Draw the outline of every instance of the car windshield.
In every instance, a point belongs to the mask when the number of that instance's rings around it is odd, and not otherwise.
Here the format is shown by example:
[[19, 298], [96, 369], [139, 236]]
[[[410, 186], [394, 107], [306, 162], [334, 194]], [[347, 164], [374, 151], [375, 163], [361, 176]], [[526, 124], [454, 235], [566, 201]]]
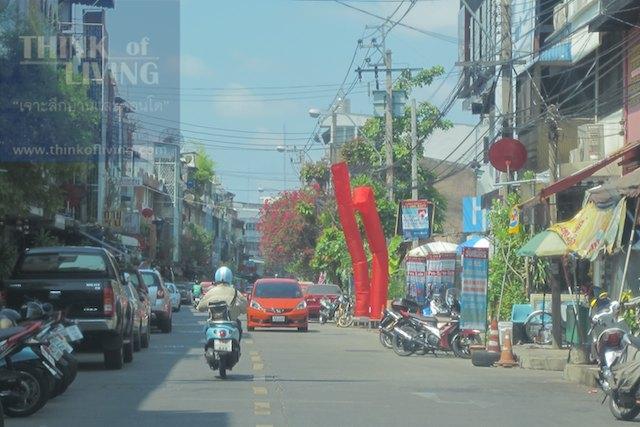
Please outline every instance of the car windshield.
[[107, 274], [107, 265], [104, 257], [99, 254], [57, 253], [31, 253], [24, 256], [16, 268], [16, 273], [22, 276], [32, 274], [65, 274], [80, 273]]
[[129, 279], [134, 286], [138, 287], [140, 284], [138, 275], [132, 272], [130, 273], [129, 274]]
[[264, 298], [302, 298], [302, 293], [298, 284], [294, 283], [280, 282], [272, 282], [270, 283], [261, 283], [256, 285], [255, 293], [255, 297]]
[[175, 293], [177, 290], [175, 284], [171, 283], [165, 283], [165, 284], [167, 288], [171, 293]]
[[157, 274], [153, 272], [148, 271], [150, 272], [142, 271], [144, 272], [141, 272], [143, 279], [145, 283], [148, 287], [156, 287], [160, 285], [160, 280]]
[[310, 286], [307, 290], [306, 295], [340, 295], [341, 291], [340, 287], [336, 285], [313, 285], [315, 286]]

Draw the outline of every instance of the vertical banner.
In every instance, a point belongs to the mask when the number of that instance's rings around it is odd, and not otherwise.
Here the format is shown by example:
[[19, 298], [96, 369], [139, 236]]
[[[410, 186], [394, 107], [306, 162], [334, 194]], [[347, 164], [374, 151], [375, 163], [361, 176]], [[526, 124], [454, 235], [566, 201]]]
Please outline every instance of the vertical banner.
[[440, 253], [438, 254], [428, 254], [426, 258], [426, 279], [427, 291], [432, 290], [434, 294], [439, 294], [443, 296], [448, 288], [453, 287], [455, 283], [456, 253]]
[[408, 297], [421, 304], [425, 303], [426, 268], [426, 260], [422, 257], [406, 257], [406, 287], [407, 285], [406, 293]]
[[430, 202], [426, 200], [406, 200], [401, 202], [401, 216], [402, 232], [404, 239], [409, 240], [425, 239], [430, 237], [431, 233], [431, 227]]
[[462, 259], [462, 289], [461, 304], [460, 329], [476, 329], [482, 331], [486, 330], [487, 318], [487, 298], [488, 276], [488, 249], [484, 248], [463, 248]]
[[515, 206], [513, 207], [512, 207], [510, 212], [509, 223], [508, 234], [518, 234], [520, 231], [520, 208], [516, 206]]

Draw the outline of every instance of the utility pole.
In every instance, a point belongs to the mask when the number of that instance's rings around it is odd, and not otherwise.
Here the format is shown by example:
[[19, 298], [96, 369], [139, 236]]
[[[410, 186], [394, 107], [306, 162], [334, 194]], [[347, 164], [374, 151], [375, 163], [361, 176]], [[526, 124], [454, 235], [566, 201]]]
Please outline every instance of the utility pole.
[[418, 190], [418, 151], [417, 124], [416, 101], [414, 97], [411, 101], [411, 146], [412, 150], [411, 167], [411, 177], [412, 199], [416, 201], [419, 197]]
[[287, 149], [286, 132], [286, 128], [284, 124], [283, 125], [283, 148], [284, 146], [283, 153], [283, 191], [287, 190], [286, 189], [286, 167]]
[[393, 118], [392, 114], [393, 102], [392, 60], [392, 53], [390, 49], [386, 49], [384, 57], [385, 58], [386, 78], [386, 90], [385, 133], [385, 148], [386, 178], [386, 182], [389, 200], [394, 201], [394, 179], [393, 156]]
[[330, 139], [330, 144], [329, 148], [330, 152], [330, 164], [332, 165], [337, 162], [337, 143], [336, 139], [337, 129], [337, 114], [336, 110], [337, 106], [333, 105], [331, 109], [331, 116]]
[[[107, 91], [106, 86], [107, 81], [106, 78], [107, 66], [106, 68], [107, 55], [104, 40], [102, 38], [101, 43], [100, 57], [101, 65], [101, 112], [100, 116], [101, 124], [101, 138], [100, 149], [98, 155], [98, 171], [97, 194], [97, 209], [96, 222], [100, 225], [104, 225], [104, 216], [106, 193], [106, 149], [107, 143], [106, 139], [107, 131], [107, 126], [108, 106], [106, 100]], [[104, 38], [104, 26], [102, 25], [101, 33]]]
[[[416, 101], [414, 97], [411, 100], [411, 163], [411, 176], [412, 200], [418, 200], [419, 196], [418, 181], [418, 147], [417, 126], [417, 122]], [[419, 240], [415, 239], [412, 243], [412, 247], [415, 248], [419, 246]]]
[[180, 256], [180, 248], [181, 214], [182, 198], [180, 195], [180, 176], [181, 167], [180, 148], [179, 141], [176, 141], [175, 148], [174, 173], [174, 180], [173, 197], [174, 205], [173, 214], [174, 218], [173, 223], [173, 245], [172, 258], [174, 263], [178, 263]]
[[[512, 66], [512, 51], [511, 22], [510, 0], [501, 0], [501, 56], [502, 67], [501, 76], [501, 91], [503, 120], [502, 123], [502, 132], [505, 137], [513, 137], [513, 115]], [[511, 176], [506, 178], [511, 181]]]

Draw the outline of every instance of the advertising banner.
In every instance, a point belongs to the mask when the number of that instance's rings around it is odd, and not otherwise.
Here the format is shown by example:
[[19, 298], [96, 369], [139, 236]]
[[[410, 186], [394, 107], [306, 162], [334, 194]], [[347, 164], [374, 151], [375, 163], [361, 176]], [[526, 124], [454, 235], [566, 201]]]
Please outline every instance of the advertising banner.
[[486, 330], [487, 318], [487, 299], [488, 277], [488, 249], [484, 248], [463, 248], [462, 259], [462, 281], [460, 325], [460, 329], [474, 329], [482, 331]]
[[431, 216], [429, 210], [430, 201], [425, 200], [406, 200], [401, 202], [401, 216], [403, 237], [407, 240], [427, 239], [431, 234]]
[[426, 260], [422, 257], [406, 257], [406, 274], [407, 296], [421, 304], [425, 304], [426, 276]]
[[447, 289], [455, 285], [456, 259], [456, 253], [442, 253], [440, 254], [428, 254], [426, 258], [426, 279], [427, 291], [432, 290], [434, 294], [444, 295]]

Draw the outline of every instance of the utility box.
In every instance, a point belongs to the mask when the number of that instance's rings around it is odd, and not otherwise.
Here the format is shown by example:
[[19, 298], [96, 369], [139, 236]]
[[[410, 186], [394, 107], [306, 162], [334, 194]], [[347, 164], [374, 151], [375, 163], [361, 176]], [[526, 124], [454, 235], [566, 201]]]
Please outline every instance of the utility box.
[[575, 345], [580, 345], [580, 331], [583, 331], [583, 336], [587, 337], [590, 326], [589, 308], [577, 304], [577, 309], [579, 320], [579, 322], [576, 321], [576, 315], [572, 304], [567, 306], [566, 313], [567, 318], [565, 330], [565, 342]]

